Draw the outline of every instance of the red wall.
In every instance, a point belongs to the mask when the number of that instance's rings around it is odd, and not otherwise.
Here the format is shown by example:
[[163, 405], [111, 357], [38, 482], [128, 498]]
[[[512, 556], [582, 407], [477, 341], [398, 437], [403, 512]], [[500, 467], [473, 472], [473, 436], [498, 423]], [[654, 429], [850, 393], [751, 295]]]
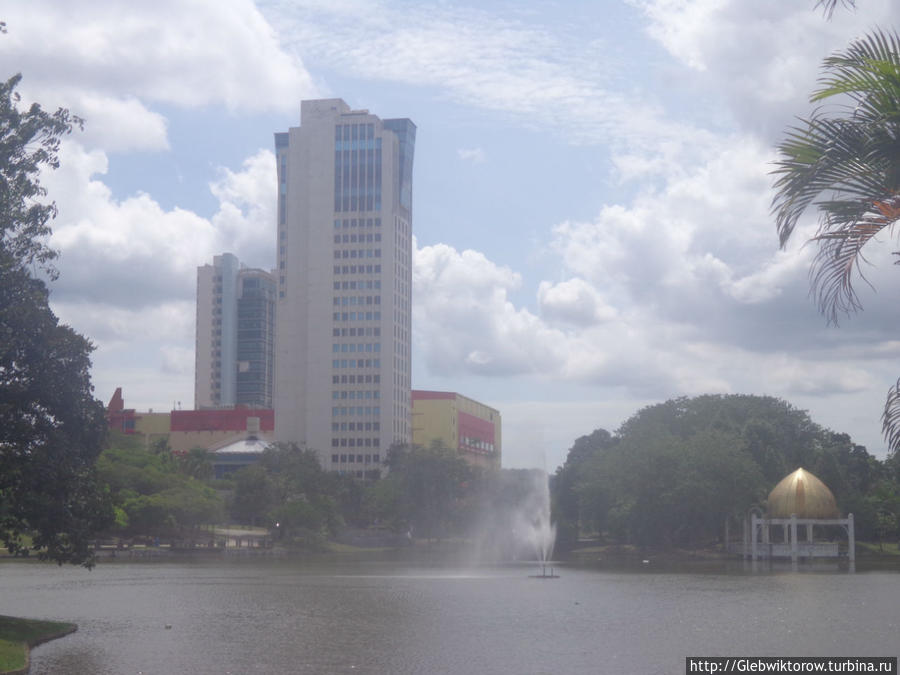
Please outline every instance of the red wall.
[[234, 409], [208, 410], [181, 410], [171, 411], [171, 430], [184, 432], [189, 431], [245, 431], [247, 427], [247, 417], [256, 417], [260, 418], [260, 431], [274, 431], [274, 409], [264, 409], [236, 408]]

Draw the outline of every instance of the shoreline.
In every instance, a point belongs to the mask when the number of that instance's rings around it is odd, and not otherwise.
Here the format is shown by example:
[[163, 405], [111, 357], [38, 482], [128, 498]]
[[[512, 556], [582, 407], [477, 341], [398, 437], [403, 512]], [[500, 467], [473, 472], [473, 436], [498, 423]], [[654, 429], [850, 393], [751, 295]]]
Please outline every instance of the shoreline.
[[[0, 615], [0, 639], [11, 645], [17, 645], [21, 651], [23, 666], [9, 669], [0, 668], [0, 675], [26, 675], [30, 669], [30, 657], [32, 649], [44, 643], [70, 635], [78, 630], [77, 624], [67, 622], [31, 619]], [[27, 635], [27, 639], [20, 639]]]

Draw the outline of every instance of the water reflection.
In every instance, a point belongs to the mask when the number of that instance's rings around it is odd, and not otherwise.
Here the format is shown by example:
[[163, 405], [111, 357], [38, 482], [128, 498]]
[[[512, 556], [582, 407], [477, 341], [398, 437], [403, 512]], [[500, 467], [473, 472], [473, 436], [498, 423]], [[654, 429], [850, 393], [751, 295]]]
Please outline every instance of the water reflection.
[[0, 591], [4, 613], [76, 621], [78, 633], [35, 649], [32, 673], [325, 673], [442, 673], [683, 672], [685, 655], [896, 655], [900, 578], [895, 573], [821, 574], [674, 574], [643, 570], [638, 574], [565, 568], [552, 583], [527, 578], [534, 566], [463, 569], [404, 567], [379, 562], [326, 566], [273, 561], [230, 563], [103, 564], [93, 571], [14, 563], [0, 565]]

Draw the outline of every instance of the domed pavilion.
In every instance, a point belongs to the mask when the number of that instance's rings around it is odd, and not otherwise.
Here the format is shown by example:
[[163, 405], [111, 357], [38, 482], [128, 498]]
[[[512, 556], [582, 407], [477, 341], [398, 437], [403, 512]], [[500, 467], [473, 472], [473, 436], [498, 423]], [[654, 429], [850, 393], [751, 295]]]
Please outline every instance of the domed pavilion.
[[[855, 541], [853, 515], [841, 518], [834, 496], [828, 487], [816, 476], [803, 468], [799, 468], [786, 476], [773, 488], [768, 497], [765, 516], [750, 513], [750, 553], [754, 561], [760, 557], [767, 558], [790, 557], [793, 563], [799, 558], [823, 558], [838, 557], [839, 549], [837, 541], [815, 541], [815, 526], [841, 526], [848, 536], [848, 558], [852, 563], [855, 559]], [[798, 528], [806, 528], [802, 542], [798, 536]]]

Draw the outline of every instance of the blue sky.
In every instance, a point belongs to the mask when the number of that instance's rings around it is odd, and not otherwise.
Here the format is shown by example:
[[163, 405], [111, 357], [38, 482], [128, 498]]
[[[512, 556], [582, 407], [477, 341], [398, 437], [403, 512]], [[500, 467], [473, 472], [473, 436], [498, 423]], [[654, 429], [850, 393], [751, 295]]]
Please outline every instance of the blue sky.
[[86, 130], [65, 139], [61, 168], [43, 179], [59, 207], [52, 243], [62, 251], [51, 302], [61, 318], [93, 340], [95, 393], [104, 401], [121, 385], [129, 407], [164, 409], [193, 403], [195, 268], [227, 250], [253, 266], [270, 267], [274, 256], [274, 133], [298, 124], [300, 99], [336, 96], [384, 117], [410, 117], [418, 126], [414, 181], [414, 387], [455, 390], [501, 409], [504, 425], [504, 466], [557, 466], [574, 439], [599, 427], [613, 430], [640, 407], [676, 396], [709, 393], [771, 394], [809, 411], [813, 419], [884, 455], [879, 418], [885, 392], [900, 374], [900, 357], [889, 241], [871, 248], [866, 275], [879, 292], [859, 284], [865, 311], [828, 328], [808, 297], [807, 272], [813, 250], [800, 244], [816, 227], [813, 213], [803, 222], [798, 240], [780, 252], [770, 212], [772, 149], [794, 116], [805, 114], [822, 58], [874, 26], [895, 27], [900, 11], [891, 0], [858, 0], [856, 11], [839, 8], [829, 22], [806, 0], [633, 0], [597, 2], [399, 2], [367, 0], [164, 0], [140, 2], [38, 0], [6, 6], [0, 55], [8, 73], [23, 72], [22, 98], [67, 107], [86, 118]]

